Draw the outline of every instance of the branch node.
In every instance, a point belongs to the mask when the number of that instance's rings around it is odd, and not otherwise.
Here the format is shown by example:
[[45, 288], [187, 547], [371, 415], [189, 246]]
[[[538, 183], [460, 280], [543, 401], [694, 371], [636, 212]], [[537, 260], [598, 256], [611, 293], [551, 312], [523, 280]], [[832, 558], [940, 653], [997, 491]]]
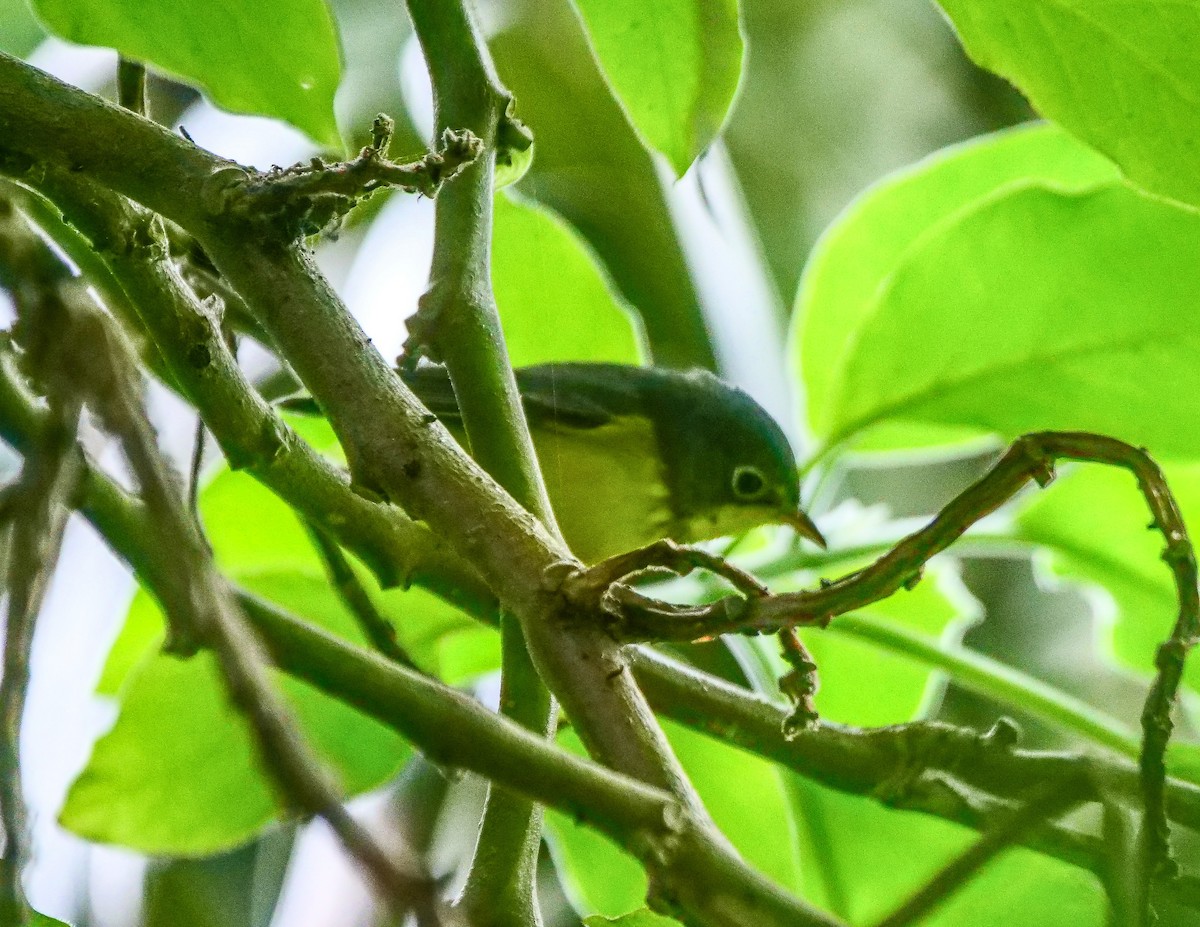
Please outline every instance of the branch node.
[[793, 705], [793, 711], [784, 719], [782, 729], [785, 739], [792, 741], [803, 732], [815, 730], [820, 719], [815, 704], [815, 696], [819, 689], [818, 666], [794, 629], [786, 629], [778, 633], [783, 656], [793, 669], [778, 680], [780, 689]]
[[1022, 730], [1016, 721], [1006, 716], [1001, 716], [995, 722], [992, 727], [981, 735], [981, 739], [990, 747], [1006, 750], [1012, 750], [1017, 746], [1023, 734]]
[[379, 190], [392, 187], [433, 198], [444, 183], [482, 154], [482, 142], [469, 131], [447, 129], [442, 135], [440, 148], [411, 163], [394, 162], [386, 157], [395, 127], [391, 119], [381, 114], [373, 121], [371, 145], [363, 148], [355, 159], [329, 164], [318, 158], [289, 167], [249, 173], [238, 167], [218, 169], [204, 185], [204, 206], [211, 213], [265, 228], [285, 241], [332, 231], [357, 204]]

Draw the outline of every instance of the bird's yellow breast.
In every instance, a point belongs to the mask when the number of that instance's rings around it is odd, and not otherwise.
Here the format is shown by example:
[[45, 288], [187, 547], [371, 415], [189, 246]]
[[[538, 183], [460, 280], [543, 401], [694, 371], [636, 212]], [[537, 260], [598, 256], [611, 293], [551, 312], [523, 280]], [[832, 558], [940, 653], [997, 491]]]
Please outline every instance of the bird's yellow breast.
[[532, 435], [550, 499], [564, 537], [574, 554], [589, 564], [665, 537], [671, 517], [669, 493], [651, 422], [630, 415], [596, 428], [580, 429], [565, 426], [533, 427]]

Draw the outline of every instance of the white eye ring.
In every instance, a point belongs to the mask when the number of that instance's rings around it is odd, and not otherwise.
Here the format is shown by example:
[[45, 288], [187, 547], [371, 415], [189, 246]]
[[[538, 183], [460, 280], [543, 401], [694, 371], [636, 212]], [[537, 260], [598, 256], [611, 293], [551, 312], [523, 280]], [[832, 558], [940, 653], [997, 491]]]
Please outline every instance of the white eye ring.
[[743, 500], [751, 500], [761, 497], [767, 489], [767, 481], [761, 470], [752, 466], [739, 466], [734, 469], [731, 481], [731, 487], [734, 495]]

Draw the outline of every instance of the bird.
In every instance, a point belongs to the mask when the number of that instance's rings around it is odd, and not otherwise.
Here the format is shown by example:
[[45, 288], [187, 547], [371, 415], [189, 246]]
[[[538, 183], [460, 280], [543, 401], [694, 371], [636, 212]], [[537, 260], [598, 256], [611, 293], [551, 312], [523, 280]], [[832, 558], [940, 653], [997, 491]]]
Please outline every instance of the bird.
[[[588, 565], [666, 539], [689, 544], [735, 535], [765, 524], [785, 524], [807, 539], [825, 548], [825, 539], [801, 506], [799, 473], [794, 452], [779, 424], [748, 394], [705, 370], [682, 371], [648, 366], [587, 362], [554, 362], [516, 369], [515, 377], [548, 496], [564, 539], [574, 555]], [[465, 447], [465, 434], [452, 383], [444, 366], [429, 365], [398, 371], [405, 383]], [[283, 405], [293, 411], [315, 411], [312, 401], [289, 398]]]

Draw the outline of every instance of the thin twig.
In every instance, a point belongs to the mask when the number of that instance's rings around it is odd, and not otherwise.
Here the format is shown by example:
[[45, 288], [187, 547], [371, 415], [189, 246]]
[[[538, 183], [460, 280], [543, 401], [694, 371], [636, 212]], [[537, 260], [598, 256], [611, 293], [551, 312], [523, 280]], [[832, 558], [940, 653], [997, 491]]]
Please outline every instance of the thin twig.
[[413, 669], [419, 668], [399, 643], [393, 625], [378, 611], [372, 598], [336, 541], [321, 527], [310, 521], [306, 521], [305, 526], [312, 542], [325, 567], [330, 582], [346, 607], [357, 622], [364, 635], [374, 648], [389, 659]]
[[820, 719], [815, 704], [815, 697], [819, 688], [818, 666], [795, 629], [782, 629], [778, 634], [784, 659], [792, 669], [779, 680], [779, 688], [792, 702], [793, 710], [784, 723], [784, 734], [788, 737], [795, 737], [800, 731], [813, 730]]
[[1042, 788], [1004, 822], [984, 835], [965, 852], [953, 860], [931, 878], [929, 882], [887, 916], [877, 923], [876, 927], [908, 927], [945, 901], [997, 855], [1020, 840], [1024, 833], [1057, 816], [1080, 800], [1079, 783], [1057, 783], [1052, 786]]
[[392, 121], [382, 114], [375, 119], [373, 144], [363, 148], [353, 160], [329, 164], [316, 157], [307, 163], [263, 173], [230, 171], [229, 184], [220, 192], [227, 215], [237, 220], [277, 225], [286, 237], [317, 234], [336, 224], [361, 200], [380, 190], [390, 187], [435, 198], [442, 185], [479, 157], [483, 145], [470, 131], [444, 130], [438, 148], [415, 161], [403, 164], [387, 158], [393, 127]]

